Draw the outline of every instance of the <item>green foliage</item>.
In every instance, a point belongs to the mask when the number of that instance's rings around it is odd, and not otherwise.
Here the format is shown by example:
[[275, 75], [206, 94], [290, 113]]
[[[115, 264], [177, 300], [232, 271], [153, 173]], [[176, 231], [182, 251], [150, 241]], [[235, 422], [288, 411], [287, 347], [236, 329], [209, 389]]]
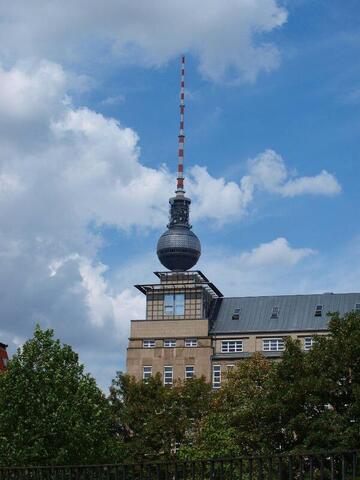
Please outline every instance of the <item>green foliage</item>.
[[309, 425], [309, 432], [304, 442], [304, 446], [308, 449], [321, 447], [325, 449], [335, 448], [344, 449], [358, 448], [360, 440], [360, 314], [352, 312], [342, 318], [337, 314], [332, 315], [329, 326], [329, 336], [319, 336], [313, 349], [307, 357], [307, 375], [311, 382], [307, 391], [313, 419], [312, 425]]
[[183, 444], [191, 441], [192, 433], [200, 419], [206, 414], [211, 394], [211, 387], [202, 379], [195, 379], [176, 383], [173, 388], [164, 386], [159, 374], [144, 381], [138, 381], [133, 377], [119, 373], [113, 381], [110, 398], [114, 422], [124, 445], [124, 453], [128, 461], [136, 461], [156, 459], [160, 457], [165, 459], [174, 456], [177, 441]]
[[182, 457], [203, 458], [211, 458], [251, 454], [269, 451], [271, 447], [271, 427], [268, 422], [269, 409], [266, 400], [269, 390], [271, 373], [274, 367], [272, 363], [260, 355], [256, 355], [250, 359], [247, 359], [239, 363], [227, 376], [227, 380], [213, 398], [210, 413], [203, 420], [192, 448], [182, 449]]
[[198, 433], [194, 439], [193, 445], [182, 448], [181, 453], [182, 458], [212, 458], [237, 455], [260, 454], [271, 454], [293, 452], [342, 450], [357, 449], [360, 443], [360, 314], [353, 312], [340, 319], [338, 314], [333, 314], [329, 324], [329, 334], [316, 336], [314, 348], [309, 352], [303, 351], [298, 340], [288, 339], [282, 361], [272, 362], [256, 354], [250, 359], [239, 362], [237, 366], [228, 376], [227, 381], [213, 399], [209, 414], [203, 417]]
[[1, 464], [6, 465], [56, 464], [96, 462], [104, 460], [113, 454], [112, 438], [109, 434], [110, 430], [110, 412], [106, 398], [96, 385], [95, 380], [85, 373], [83, 366], [79, 364], [78, 357], [68, 345], [61, 345], [59, 341], [54, 339], [52, 330], [42, 330], [37, 325], [33, 338], [29, 340], [18, 350], [9, 363], [7, 371], [0, 375], [0, 420]]

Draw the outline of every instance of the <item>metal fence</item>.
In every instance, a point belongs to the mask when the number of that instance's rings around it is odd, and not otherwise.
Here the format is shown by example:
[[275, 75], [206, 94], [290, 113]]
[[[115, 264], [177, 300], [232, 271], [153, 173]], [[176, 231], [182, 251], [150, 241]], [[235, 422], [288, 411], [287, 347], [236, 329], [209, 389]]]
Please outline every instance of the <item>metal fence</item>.
[[206, 480], [353, 480], [360, 479], [358, 464], [359, 451], [333, 453], [271, 456], [211, 459], [191, 461], [176, 461], [169, 463], [117, 464], [101, 465], [51, 466], [13, 467], [8, 468], [0, 467], [0, 480]]

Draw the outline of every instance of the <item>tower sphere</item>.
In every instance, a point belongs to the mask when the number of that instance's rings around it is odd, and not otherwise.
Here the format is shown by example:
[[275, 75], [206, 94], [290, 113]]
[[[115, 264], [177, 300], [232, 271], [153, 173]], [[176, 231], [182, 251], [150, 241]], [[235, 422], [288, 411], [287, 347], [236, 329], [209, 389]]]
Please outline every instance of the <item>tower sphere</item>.
[[174, 271], [185, 271], [191, 269], [197, 262], [201, 253], [201, 246], [198, 238], [188, 227], [182, 226], [179, 226], [170, 228], [164, 232], [158, 240], [157, 249], [157, 254], [160, 261], [167, 269]]

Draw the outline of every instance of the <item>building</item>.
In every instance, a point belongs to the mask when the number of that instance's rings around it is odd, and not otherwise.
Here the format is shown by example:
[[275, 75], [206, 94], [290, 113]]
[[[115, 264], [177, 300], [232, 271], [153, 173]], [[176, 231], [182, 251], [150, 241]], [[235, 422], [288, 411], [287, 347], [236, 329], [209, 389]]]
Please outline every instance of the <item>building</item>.
[[200, 271], [192, 270], [201, 254], [201, 246], [198, 237], [192, 232], [189, 220], [190, 199], [185, 196], [183, 172], [184, 138], [184, 59], [182, 57], [181, 76], [179, 154], [177, 186], [174, 197], [170, 199], [170, 219], [165, 232], [158, 241], [157, 252], [159, 260], [168, 271], [155, 272], [157, 283], [135, 285], [146, 297], [146, 319], [132, 321], [127, 354], [127, 373], [145, 379], [158, 372], [162, 375], [165, 384], [171, 385], [176, 378], [186, 379], [203, 376], [216, 388], [220, 387], [222, 378], [237, 362], [258, 352], [275, 359], [281, 358], [286, 337], [299, 338], [305, 351], [311, 349], [314, 336], [327, 333], [328, 312], [337, 312], [344, 314], [354, 309], [360, 312], [360, 293], [269, 296], [228, 298]]
[[5, 344], [0, 342], [0, 371], [5, 370], [7, 367], [8, 361], [8, 356], [6, 348], [7, 350], [8, 345]]

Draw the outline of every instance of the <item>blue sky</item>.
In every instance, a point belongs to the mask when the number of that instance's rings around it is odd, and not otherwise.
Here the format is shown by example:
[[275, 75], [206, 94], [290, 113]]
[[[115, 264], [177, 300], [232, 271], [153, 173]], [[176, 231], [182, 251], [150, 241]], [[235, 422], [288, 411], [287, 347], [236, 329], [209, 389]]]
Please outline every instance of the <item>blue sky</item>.
[[186, 190], [193, 200], [191, 215], [193, 226], [202, 243], [203, 253], [198, 266], [229, 296], [336, 291], [360, 291], [360, 238], [356, 212], [359, 204], [360, 96], [360, 8], [357, 1], [272, 0], [176, 1], [133, 2], [109, 0], [100, 7], [96, 1], [76, 0], [69, 9], [63, 2], [36, 1], [31, 5], [22, 1], [0, 6], [0, 152], [0, 306], [0, 340], [8, 344], [11, 352], [31, 335], [35, 323], [55, 328], [56, 335], [76, 349], [88, 369], [105, 389], [117, 369], [123, 369], [130, 319], [144, 316], [144, 300], [131, 285], [154, 280], [152, 272], [161, 268], [155, 255], [156, 243], [166, 224], [167, 200], [175, 187], [178, 120], [179, 55], [186, 53]]

